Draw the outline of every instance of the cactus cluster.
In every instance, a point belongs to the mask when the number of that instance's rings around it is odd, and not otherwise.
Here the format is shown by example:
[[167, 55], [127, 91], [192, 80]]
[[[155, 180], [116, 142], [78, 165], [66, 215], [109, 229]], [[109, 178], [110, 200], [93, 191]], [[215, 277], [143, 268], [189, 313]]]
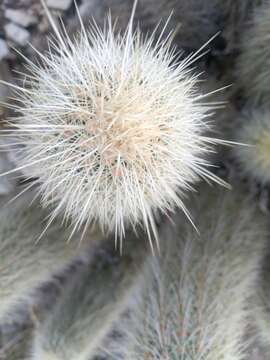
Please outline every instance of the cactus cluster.
[[[263, 345], [270, 353], [269, 271], [265, 254], [269, 239], [267, 217], [261, 210], [254, 184], [265, 194], [270, 178], [270, 78], [268, 71], [270, 36], [270, 0], [264, 0], [145, 0], [95, 0], [88, 4], [93, 19], [87, 24], [88, 16], [80, 15], [80, 2], [73, 4], [79, 25], [76, 34], [71, 34], [64, 21], [49, 9], [45, 0], [40, 0], [53, 33], [45, 51], [32, 47], [36, 58], [18, 51], [26, 68], [17, 82], [0, 81], [1, 85], [9, 85], [12, 94], [7, 106], [8, 116], [0, 134], [5, 140], [0, 147], [8, 152], [9, 166], [0, 172], [0, 189], [4, 189], [0, 200], [0, 359], [8, 360], [248, 360], [254, 346]], [[10, 326], [13, 330], [12, 347], [5, 339]], [[232, 145], [234, 150], [224, 151], [224, 145]], [[255, 330], [256, 342], [250, 333]]]

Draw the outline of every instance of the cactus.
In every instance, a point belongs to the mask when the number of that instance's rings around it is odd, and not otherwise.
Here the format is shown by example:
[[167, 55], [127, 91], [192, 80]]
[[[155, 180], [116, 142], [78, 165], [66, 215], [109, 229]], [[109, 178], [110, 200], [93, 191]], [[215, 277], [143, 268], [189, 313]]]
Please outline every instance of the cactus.
[[248, 111], [242, 118], [242, 123], [237, 132], [237, 141], [247, 145], [235, 147], [234, 152], [244, 174], [249, 176], [253, 179], [264, 185], [269, 184], [270, 180], [270, 112], [266, 109], [258, 109], [260, 110], [253, 109], [252, 111]]
[[39, 206], [35, 204], [30, 204], [33, 199], [32, 194], [23, 193], [16, 201], [2, 205], [0, 212], [0, 312], [0, 318], [12, 316], [11, 311], [14, 306], [24, 301], [28, 301], [33, 293], [33, 290], [46, 281], [51, 279], [53, 274], [63, 269], [75, 258], [84, 254], [90, 243], [96, 239], [97, 235], [87, 233], [81, 244], [76, 240], [76, 235], [67, 243], [71, 230], [57, 222], [51, 224], [37, 244], [37, 241], [44, 229], [46, 216], [48, 218], [48, 213]]
[[116, 252], [100, 251], [95, 255], [93, 263], [83, 269], [64, 291], [59, 301], [42, 324], [37, 327], [32, 354], [32, 360], [89, 360], [96, 348], [113, 325], [114, 321], [123, 310], [136, 289], [141, 280], [144, 264], [149, 252], [145, 246], [146, 242], [144, 236], [140, 238], [128, 233], [122, 256]]
[[145, 40], [139, 29], [132, 31], [134, 13], [126, 30], [123, 35], [114, 34], [110, 19], [104, 32], [95, 26], [89, 31], [82, 27], [76, 41], [63, 37], [51, 19], [59, 43], [52, 43], [53, 52], [38, 55], [45, 66], [41, 69], [29, 61], [30, 75], [25, 74], [25, 83], [31, 88], [16, 88], [21, 95], [22, 106], [16, 109], [22, 114], [11, 121], [16, 137], [24, 146], [18, 157], [18, 169], [37, 179], [44, 206], [53, 205], [52, 218], [60, 213], [74, 221], [74, 230], [82, 226], [86, 229], [90, 223], [98, 223], [104, 232], [114, 231], [116, 237], [122, 239], [127, 225], [135, 226], [142, 225], [147, 229], [149, 238], [157, 237], [154, 218], [158, 210], [166, 212], [177, 206], [188, 212], [183, 203], [183, 192], [192, 188], [192, 184], [200, 178], [207, 178], [225, 184], [207, 169], [209, 164], [205, 156], [219, 140], [205, 136], [204, 131], [209, 130], [208, 115], [213, 106], [201, 102], [206, 96], [197, 93], [197, 76], [190, 74], [189, 67], [199, 55], [199, 51], [176, 65], [171, 65], [177, 54], [170, 47], [170, 36], [166, 40], [154, 42], [154, 34]]
[[268, 105], [270, 98], [270, 74], [269, 70], [270, 62], [270, 41], [269, 37], [270, 27], [270, 0], [266, 0], [261, 3], [263, 4], [255, 9], [248, 25], [242, 33], [241, 44], [241, 52], [237, 62], [236, 75], [239, 85], [243, 90], [246, 97], [247, 101], [253, 105]]
[[[122, 350], [123, 358], [129, 360], [144, 359], [151, 360], [155, 359], [224, 360], [242, 360], [247, 353], [248, 341], [245, 336], [253, 309], [249, 303], [256, 291], [256, 282], [259, 277], [259, 267], [266, 242], [266, 223], [259, 213], [257, 208], [241, 194], [234, 191], [232, 193], [216, 191], [210, 196], [208, 189], [201, 187], [197, 205], [193, 209], [196, 216], [199, 234], [180, 218], [173, 220], [177, 221], [176, 229], [167, 228], [161, 236], [161, 256], [152, 260], [152, 270], [145, 275], [146, 280], [142, 290], [143, 295], [138, 297], [137, 306], [130, 307], [131, 320], [119, 323], [119, 329], [126, 332], [128, 340], [124, 342], [115, 340], [114, 349]], [[114, 352], [104, 344], [104, 353], [113, 354]], [[107, 359], [120, 359], [112, 356]]]

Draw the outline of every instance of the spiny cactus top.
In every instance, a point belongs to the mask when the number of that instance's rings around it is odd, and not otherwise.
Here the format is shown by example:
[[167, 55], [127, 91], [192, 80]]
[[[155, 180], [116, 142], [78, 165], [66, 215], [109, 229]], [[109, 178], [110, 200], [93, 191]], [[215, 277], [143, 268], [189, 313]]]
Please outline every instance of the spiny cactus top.
[[76, 39], [70, 39], [65, 33], [61, 34], [53, 22], [57, 40], [50, 43], [49, 53], [39, 55], [41, 66], [36, 65], [28, 60], [30, 73], [24, 76], [27, 87], [19, 89], [19, 111], [21, 115], [12, 121], [18, 141], [25, 146], [18, 156], [19, 167], [28, 175], [38, 180], [44, 206], [54, 203], [55, 207], [51, 217], [63, 211], [65, 216], [74, 220], [74, 229], [97, 222], [104, 231], [113, 231], [122, 238], [127, 224], [132, 226], [141, 225], [146, 226], [150, 239], [155, 230], [154, 215], [158, 209], [165, 213], [178, 205], [186, 211], [181, 196], [200, 177], [218, 179], [207, 170], [208, 162], [203, 158], [215, 141], [203, 135], [208, 126], [205, 120], [212, 106], [199, 101], [206, 96], [197, 94], [197, 76], [190, 74], [188, 67], [199, 54], [194, 54], [183, 61], [176, 63], [176, 51], [170, 48], [170, 39], [154, 41], [155, 34], [145, 40], [138, 29], [132, 31], [132, 18], [125, 34], [115, 34], [110, 19], [104, 31], [94, 26], [87, 32], [83, 26]]

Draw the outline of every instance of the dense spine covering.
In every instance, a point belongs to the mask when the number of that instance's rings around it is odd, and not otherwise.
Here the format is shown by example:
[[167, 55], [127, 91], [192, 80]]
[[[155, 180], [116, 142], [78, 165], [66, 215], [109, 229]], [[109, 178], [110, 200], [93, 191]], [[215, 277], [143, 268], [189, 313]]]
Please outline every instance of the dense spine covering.
[[36, 331], [32, 353], [32, 360], [89, 360], [107, 333], [112, 327], [114, 322], [125, 308], [126, 304], [134, 293], [141, 280], [145, 261], [149, 254], [144, 237], [139, 238], [129, 233], [122, 254], [116, 252], [108, 254], [104, 250], [97, 254], [90, 266], [83, 269], [64, 291], [59, 301]]
[[[69, 262], [79, 251], [68, 244], [65, 250], [59, 238], [69, 239], [77, 229], [97, 222], [104, 232], [115, 231], [115, 236], [125, 236], [126, 226], [144, 225], [151, 241], [152, 234], [156, 237], [155, 216], [158, 211], [166, 213], [178, 206], [189, 216], [183, 201], [183, 195], [200, 177], [220, 181], [206, 169], [210, 163], [204, 159], [218, 140], [205, 137], [204, 132], [209, 130], [207, 118], [213, 106], [202, 102], [206, 95], [197, 94], [198, 77], [191, 74], [189, 67], [201, 53], [196, 53], [174, 66], [177, 55], [170, 47], [171, 39], [166, 29], [154, 32], [149, 39], [144, 39], [139, 29], [132, 31], [133, 15], [126, 31], [116, 35], [110, 19], [104, 32], [95, 26], [88, 32], [83, 27], [75, 40], [68, 38], [55, 27], [57, 42], [52, 43], [49, 54], [39, 54], [43, 68], [39, 68], [28, 60], [31, 74], [25, 76], [26, 89], [15, 87], [21, 94], [20, 105], [11, 105], [21, 115], [10, 123], [15, 128], [16, 144], [23, 145], [17, 157], [18, 167], [28, 177], [34, 177], [33, 185], [38, 184], [44, 207], [54, 206], [45, 238], [36, 247], [29, 243], [42, 233], [41, 223], [44, 216], [34, 206], [19, 213], [23, 200], [8, 209], [3, 218], [15, 217], [16, 229], [0, 219], [0, 233], [7, 234], [0, 243], [0, 252], [4, 270], [0, 276], [4, 281], [0, 286], [0, 298], [5, 301], [0, 306], [0, 317], [12, 304], [28, 299], [32, 290]], [[96, 350], [114, 360], [121, 358], [128, 360], [243, 360], [247, 346], [244, 336], [249, 318], [248, 300], [254, 295], [254, 286], [265, 241], [264, 227], [254, 206], [234, 193], [208, 195], [208, 190], [202, 187], [194, 217], [200, 232], [199, 237], [183, 217], [176, 231], [167, 229], [163, 232], [160, 257], [150, 260], [150, 272], [143, 272], [142, 268], [146, 254], [141, 254], [143, 247], [141, 243], [132, 246], [131, 255], [120, 257], [116, 254], [111, 264], [103, 253], [98, 255], [95, 263], [80, 271], [64, 291], [59, 301], [45, 321], [36, 328], [32, 360], [88, 360]], [[207, 33], [207, 40], [220, 22], [210, 24], [209, 5], [214, 8], [215, 20], [217, 13], [227, 17], [227, 23], [241, 24], [252, 1], [201, 1], [196, 13], [192, 9], [198, 1], [170, 1], [186, 7], [182, 19], [187, 30], [184, 47], [198, 48]], [[238, 148], [239, 157], [246, 171], [264, 183], [268, 182], [268, 112], [253, 112], [258, 121], [247, 125], [242, 130], [241, 141], [255, 146]], [[242, 86], [251, 101], [267, 103], [268, 99], [267, 68], [257, 61], [259, 70], [248, 85], [243, 81]], [[261, 40], [250, 39], [256, 43], [266, 44], [269, 37], [261, 35], [267, 28], [269, 2], [265, 1], [265, 15], [257, 10], [251, 31]], [[106, 338], [124, 309], [129, 311], [121, 325], [120, 338], [106, 344]], [[53, 220], [62, 212], [65, 219], [73, 219], [73, 232], [62, 230]], [[248, 70], [253, 59], [243, 44], [239, 65]], [[130, 305], [129, 300], [136, 283], [140, 288]], [[269, 324], [261, 322], [266, 341]], [[160, 8], [150, 0], [153, 11], [159, 14]], [[267, 48], [262, 55], [257, 45], [255, 55], [267, 56]], [[9, 262], [16, 265], [11, 269], [5, 262], [6, 254]], [[266, 320], [264, 309], [260, 309], [261, 320]], [[240, 69], [240, 80], [248, 74]], [[141, 284], [141, 274], [146, 274], [144, 285]], [[22, 243], [18, 245], [18, 233], [22, 238]], [[178, 12], [172, 18], [177, 22]], [[7, 246], [9, 237], [12, 250]]]
[[265, 185], [270, 183], [270, 112], [266, 109], [255, 109], [242, 116], [241, 124], [237, 132], [237, 141], [245, 145], [235, 147], [234, 152], [244, 174], [249, 176], [257, 181], [261, 184]]
[[[163, 359], [214, 360], [242, 360], [246, 356], [248, 342], [246, 336], [249, 318], [253, 310], [249, 302], [256, 292], [256, 282], [266, 241], [265, 224], [254, 205], [235, 192], [222, 193], [215, 191], [210, 197], [208, 189], [201, 187], [198, 206], [195, 214], [200, 235], [188, 224], [184, 224], [182, 219], [177, 222], [177, 231], [168, 228], [162, 235], [162, 256], [152, 260], [152, 270], [148, 274], [143, 296], [139, 298], [137, 307], [131, 306], [132, 321], [122, 322], [118, 328], [125, 329], [129, 340], [114, 344], [114, 349], [122, 347], [124, 358], [128, 360], [146, 359], [151, 360]], [[104, 350], [110, 353], [104, 344]]]
[[65, 268], [75, 258], [83, 255], [90, 242], [96, 240], [96, 235], [88, 233], [83, 240], [81, 245], [77, 242], [76, 235], [68, 242], [71, 231], [57, 222], [52, 223], [47, 229], [41, 238], [40, 237], [44, 230], [46, 217], [48, 217], [48, 212], [44, 211], [41, 207], [30, 203], [33, 199], [32, 194], [22, 194], [19, 198], [9, 204], [3, 201], [1, 205], [0, 214], [0, 318], [11, 316], [12, 308], [23, 301], [28, 301], [34, 290], [45, 282], [51, 279], [53, 274]]
[[139, 29], [132, 31], [133, 15], [123, 35], [115, 34], [110, 19], [104, 31], [94, 26], [88, 31], [82, 27], [77, 38], [73, 40], [63, 35], [52, 21], [57, 40], [50, 44], [51, 50], [46, 54], [37, 53], [43, 66], [39, 67], [28, 61], [31, 75], [25, 75], [25, 88], [16, 87], [20, 95], [19, 107], [14, 107], [21, 115], [11, 121], [18, 142], [24, 145], [18, 157], [18, 167], [39, 184], [43, 206], [55, 205], [51, 218], [62, 212], [66, 218], [73, 218], [74, 230], [97, 222], [105, 232], [115, 231], [115, 236], [123, 238], [127, 224], [136, 227], [142, 225], [147, 229], [149, 238], [156, 237], [155, 216], [158, 211], [167, 212], [178, 206], [188, 213], [183, 202], [183, 193], [192, 188], [192, 184], [200, 178], [208, 178], [221, 183], [223, 182], [208, 170], [209, 163], [205, 158], [219, 140], [207, 137], [204, 133], [209, 130], [209, 115], [214, 107], [203, 101], [207, 95], [197, 94], [198, 76], [192, 75], [189, 67], [201, 54], [197, 52], [174, 65], [177, 54], [175, 50], [170, 48], [171, 38], [154, 41], [155, 33], [145, 40]]

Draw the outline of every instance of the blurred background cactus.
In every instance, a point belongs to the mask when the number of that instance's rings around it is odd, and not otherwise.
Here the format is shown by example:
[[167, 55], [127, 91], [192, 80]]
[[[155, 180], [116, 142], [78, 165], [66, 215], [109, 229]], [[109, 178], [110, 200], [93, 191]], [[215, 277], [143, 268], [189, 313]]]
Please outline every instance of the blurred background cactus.
[[78, 242], [78, 237], [74, 236], [69, 242], [67, 242], [70, 232], [64, 226], [60, 226], [57, 221], [51, 225], [42, 239], [38, 241], [40, 235], [43, 231], [44, 225], [44, 219], [49, 215], [44, 213], [43, 209], [30, 203], [33, 201], [33, 194], [23, 194], [13, 203], [4, 203], [1, 213], [1, 223], [0, 227], [1, 237], [0, 247], [1, 259], [1, 271], [0, 294], [1, 299], [0, 308], [0, 319], [8, 315], [14, 305], [28, 300], [30, 295], [36, 287], [38, 287], [51, 278], [53, 274], [62, 270], [74, 259], [80, 255], [84, 256], [85, 250], [89, 245], [90, 239], [94, 243], [95, 237], [99, 237], [93, 233], [85, 237], [80, 245]]
[[[147, 241], [145, 233], [138, 236], [129, 234], [122, 254], [110, 252], [104, 248], [95, 255], [93, 262], [80, 271], [64, 291], [60, 300], [48, 315], [44, 323], [37, 327], [32, 351], [33, 359], [75, 359], [88, 360], [92, 357], [103, 338], [112, 327], [114, 323], [125, 308], [142, 281], [143, 270], [150, 252], [147, 248]], [[110, 248], [113, 243], [110, 238]], [[107, 260], [110, 253], [110, 261]]]
[[[0, 266], [0, 358], [4, 360], [101, 360], [181, 360], [267, 360], [270, 353], [270, 297], [268, 255], [269, 230], [270, 124], [268, 59], [270, 32], [270, 0], [140, 0], [136, 3], [132, 0], [2, 0], [0, 4]], [[197, 184], [199, 179], [218, 183], [220, 185]], [[233, 187], [228, 191], [219, 185]]]
[[267, 223], [265, 218], [251, 202], [241, 193], [214, 190], [210, 195], [208, 189], [202, 186], [199, 195], [190, 199], [193, 214], [197, 220], [199, 235], [184, 218], [177, 214], [175, 217], [176, 227], [164, 226], [161, 236], [161, 257], [151, 258], [149, 266], [146, 270], [141, 292], [136, 303], [131, 308], [131, 319], [129, 323], [122, 322], [118, 325], [126, 334], [129, 341], [120, 345], [125, 359], [245, 359], [250, 349], [250, 341], [246, 338], [249, 328], [249, 320], [254, 314], [254, 309], [250, 304], [257, 292], [256, 285], [259, 281], [260, 269], [267, 240]]

